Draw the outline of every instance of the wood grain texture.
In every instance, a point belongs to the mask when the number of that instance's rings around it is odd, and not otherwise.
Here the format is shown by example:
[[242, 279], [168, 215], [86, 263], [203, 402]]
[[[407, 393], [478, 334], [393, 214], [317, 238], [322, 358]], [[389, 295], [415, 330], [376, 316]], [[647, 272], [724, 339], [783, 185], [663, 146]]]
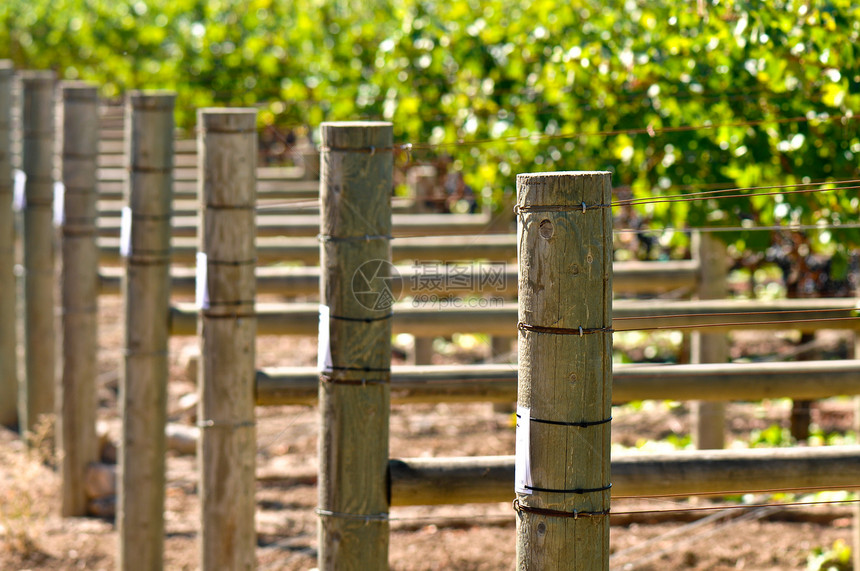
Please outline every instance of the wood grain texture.
[[254, 499], [256, 448], [254, 417], [254, 390], [256, 319], [253, 315], [255, 294], [256, 111], [252, 109], [200, 109], [198, 113], [200, 204], [202, 231], [200, 250], [207, 255], [206, 283], [208, 306], [201, 309], [199, 324], [201, 355], [198, 384], [200, 394], [198, 420], [202, 435], [197, 444], [200, 462], [201, 532], [200, 539], [201, 569], [206, 570], [226, 569], [245, 570], [254, 569], [256, 544]]
[[10, 60], [0, 60], [0, 425], [13, 426], [18, 422], [18, 390], [16, 312], [16, 279], [14, 274], [15, 256], [15, 237], [14, 214], [12, 208], [13, 192], [11, 140], [12, 136], [11, 114], [14, 68]]
[[65, 516], [86, 516], [87, 500], [84, 483], [88, 464], [98, 461], [98, 440], [96, 436], [96, 416], [97, 338], [98, 254], [96, 240], [96, 165], [98, 130], [98, 99], [96, 85], [67, 84], [62, 86], [62, 137], [61, 172], [64, 185], [64, 214], [61, 226], [60, 286], [62, 309], [59, 333], [61, 366], [57, 394], [57, 434], [62, 482], [62, 498], [61, 513]]
[[[613, 267], [613, 288], [615, 293], [631, 294], [644, 293], [655, 294], [695, 284], [697, 269], [692, 261], [674, 262], [616, 262]], [[287, 297], [318, 295], [320, 272], [318, 267], [261, 267], [256, 269], [257, 293], [276, 293]], [[479, 280], [470, 280], [467, 286], [455, 289], [458, 294], [480, 293], [511, 298], [517, 294], [517, 272], [515, 264], [506, 264], [503, 270], [498, 273], [499, 283], [489, 286]], [[428, 294], [439, 294], [438, 281], [433, 281], [431, 274], [422, 270], [420, 264], [406, 265], [397, 265], [403, 295]], [[195, 274], [192, 268], [172, 268], [171, 273], [171, 289], [172, 293], [193, 294], [195, 290]], [[100, 295], [119, 294], [121, 272], [116, 268], [103, 267], [100, 273]], [[446, 280], [454, 274], [450, 269], [440, 268], [439, 279]], [[481, 272], [481, 262], [463, 262], [463, 264], [474, 264], [470, 271]]]
[[23, 105], [22, 116], [22, 169], [27, 176], [23, 214], [23, 277], [25, 372], [22, 389], [19, 393], [19, 416], [22, 432], [33, 432], [43, 416], [54, 414], [55, 392], [55, 317], [54, 313], [55, 253], [53, 218], [53, 205], [55, 117], [55, 73], [46, 71], [22, 72]]
[[[660, 300], [618, 300], [614, 305], [615, 328], [627, 330], [659, 326], [681, 330], [707, 324], [710, 331], [757, 329], [761, 330], [824, 329], [860, 330], [860, 319], [854, 315], [856, 298], [824, 298], [819, 299], [799, 299], [758, 302], [747, 300], [722, 300], [711, 302], [664, 301]], [[476, 309], [413, 307], [409, 304], [395, 304], [392, 322], [393, 332], [417, 335], [449, 335], [454, 332], [499, 335], [509, 334], [516, 325], [517, 304], [507, 303], [502, 306]], [[318, 328], [318, 308], [317, 304], [295, 303], [291, 304], [259, 304], [257, 308], [258, 335], [314, 335]], [[195, 335], [197, 312], [191, 305], [178, 303], [171, 310], [171, 335]], [[813, 321], [822, 317], [822, 311], [827, 319], [838, 318], [834, 321]], [[803, 324], [796, 321], [806, 319], [814, 320]], [[774, 312], [763, 316], [761, 312]], [[735, 313], [729, 317], [724, 313]]]
[[165, 435], [168, 365], [167, 359], [169, 287], [170, 207], [172, 201], [173, 115], [175, 94], [160, 92], [132, 92], [127, 103], [126, 142], [129, 177], [127, 189], [127, 201], [132, 213], [130, 253], [126, 260], [126, 277], [124, 285], [125, 355], [120, 387], [120, 411], [123, 424], [120, 452], [120, 484], [117, 521], [119, 536], [118, 568], [125, 571], [151, 571], [163, 568], [165, 469]]
[[[408, 214], [394, 215], [393, 233], [395, 237], [435, 235], [479, 235], [487, 230], [488, 217], [478, 214], [430, 214], [426, 215]], [[319, 216], [314, 214], [272, 214], [263, 209], [257, 217], [256, 234], [259, 238], [286, 237], [315, 237], [319, 231]], [[195, 237], [198, 233], [196, 216], [175, 216], [171, 230], [173, 237]], [[115, 217], [101, 219], [99, 223], [99, 236], [116, 237], [120, 235], [120, 220]]]
[[[621, 404], [635, 400], [675, 400], [750, 401], [774, 398], [816, 399], [860, 394], [860, 361], [856, 360], [829, 361], [641, 366], [615, 365], [613, 373], [613, 404]], [[391, 403], [396, 404], [455, 402], [512, 402], [516, 399], [518, 374], [515, 365], [488, 365], [395, 367], [391, 377]], [[316, 369], [305, 368], [268, 368], [256, 372], [257, 406], [289, 405], [294, 404], [313, 405], [317, 403]]]
[[[725, 244], [721, 242], [712, 234], [699, 233], [693, 245], [697, 248], [700, 273], [697, 295], [698, 299], [725, 299], [728, 295], [727, 279], [729, 259]], [[725, 447], [725, 403], [710, 401], [711, 402], [696, 401], [691, 406], [693, 433], [693, 442], [698, 449], [721, 449]], [[729, 357], [729, 346], [726, 332], [711, 333], [693, 332], [691, 336], [691, 362], [696, 363], [726, 363]]]
[[[391, 203], [393, 167], [391, 123], [357, 122], [353, 123], [324, 123], [321, 127], [322, 143], [320, 195], [322, 215], [320, 229], [321, 301], [334, 317], [321, 325], [328, 328], [332, 365], [319, 389], [321, 423], [319, 451], [320, 470], [319, 487], [319, 569], [340, 569], [371, 570], [388, 568], [388, 541], [389, 535], [387, 485], [389, 422], [391, 337], [390, 302], [383, 294], [389, 286]], [[359, 384], [342, 384], [348, 380]]]
[[[532, 489], [515, 494], [523, 509], [517, 511], [517, 565], [519, 569], [608, 569], [609, 545], [609, 517], [603, 514], [609, 507], [609, 489], [579, 493], [564, 490], [598, 490], [610, 484], [610, 423], [584, 427], [549, 424], [541, 421], [560, 423], [601, 422], [611, 417], [611, 362], [612, 334], [607, 331], [578, 335], [539, 332], [520, 329], [518, 406], [530, 409], [529, 442], [516, 453], [529, 457]], [[535, 209], [519, 213], [519, 323], [566, 330], [611, 328], [612, 225], [610, 208], [611, 192], [609, 173], [565, 173], [523, 174], [517, 176], [517, 201], [520, 206]], [[528, 508], [596, 514], [588, 517], [559, 517], [528, 512]], [[595, 207], [584, 212], [576, 209], [581, 203]]]
[[[853, 489], [860, 478], [860, 445], [805, 448], [751, 449], [700, 451], [683, 451], [647, 454], [619, 454], [612, 459], [612, 496], [623, 497], [682, 494], [692, 495], [725, 492], [730, 495], [747, 491], [776, 489], [799, 490], [812, 487], [832, 490]], [[408, 458], [391, 461], [392, 505], [453, 504], [480, 502], [502, 502], [510, 500], [515, 460], [513, 456], [445, 458]]]

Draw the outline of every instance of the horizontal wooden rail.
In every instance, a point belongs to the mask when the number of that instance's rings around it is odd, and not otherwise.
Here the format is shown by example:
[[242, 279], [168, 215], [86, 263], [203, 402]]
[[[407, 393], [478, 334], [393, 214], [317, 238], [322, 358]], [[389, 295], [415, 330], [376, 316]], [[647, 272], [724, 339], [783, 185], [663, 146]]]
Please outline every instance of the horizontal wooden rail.
[[[657, 327], [681, 330], [707, 325], [709, 331], [727, 331], [739, 329], [802, 330], [841, 329], [860, 330], [860, 322], [853, 298], [830, 298], [826, 299], [791, 299], [766, 302], [754, 300], [707, 300], [701, 301], [617, 300], [613, 308], [615, 330], [645, 330]], [[506, 303], [496, 307], [414, 307], [410, 304], [401, 303], [394, 306], [393, 333], [408, 333], [421, 336], [444, 336], [455, 332], [510, 336], [516, 332], [517, 308], [516, 303]], [[297, 335], [316, 336], [318, 332], [318, 304], [257, 304], [258, 335]], [[193, 305], [183, 304], [171, 309], [171, 335], [196, 335], [197, 311]], [[632, 317], [647, 317], [647, 319], [628, 319]]]
[[[319, 182], [315, 181], [277, 180], [262, 180], [256, 183], [260, 199], [308, 199], [319, 198]], [[98, 183], [99, 191], [98, 195], [100, 199], [120, 200], [123, 196], [123, 181], [104, 181]], [[197, 181], [179, 181], [174, 183], [175, 190], [173, 195], [175, 199], [195, 199], [197, 195]]]
[[[318, 198], [313, 198], [304, 200], [286, 202], [279, 200], [268, 200], [257, 203], [258, 212], [262, 215], [269, 216], [300, 214], [314, 214], [319, 215]], [[172, 216], [179, 218], [186, 217], [197, 217], [199, 210], [197, 201], [184, 199], [175, 201], [173, 205]], [[121, 218], [122, 200], [108, 200], [104, 199], [99, 202], [98, 218], [101, 220], [113, 218]], [[407, 197], [392, 197], [392, 209], [394, 213], [408, 212], [414, 205], [414, 201]]]
[[[515, 265], [506, 264], [497, 275], [498, 281], [489, 285], [471, 277], [486, 269], [478, 263], [469, 265], [474, 273], [469, 275], [465, 286], [457, 285], [456, 280], [463, 275], [443, 265], [438, 266], [438, 275], [434, 274], [435, 266], [425, 267], [418, 265], [396, 267], [401, 278], [391, 286], [397, 290], [398, 283], [402, 288], [402, 295], [429, 294], [445, 295], [449, 294], [464, 295], [479, 293], [509, 297], [515, 296], [517, 292], [517, 270]], [[615, 262], [613, 270], [613, 285], [616, 292], [627, 294], [658, 293], [685, 288], [692, 288], [696, 284], [697, 262], [687, 260], [664, 262]], [[315, 295], [319, 294], [319, 267], [268, 267], [258, 267], [256, 271], [258, 293], [277, 294], [289, 297]], [[190, 268], [173, 268], [171, 272], [171, 286], [173, 294], [193, 294], [195, 290], [195, 270]], [[100, 294], [118, 294], [123, 271], [120, 267], [102, 268], [100, 278]]]
[[[392, 216], [394, 237], [411, 236], [430, 236], [479, 234], [486, 231], [490, 220], [488, 216], [481, 214], [397, 214]], [[270, 215], [257, 215], [256, 233], [258, 237], [312, 237], [319, 234], [319, 214]], [[198, 225], [196, 216], [184, 217], [174, 216], [171, 221], [171, 233], [173, 237], [197, 237]], [[106, 237], [120, 237], [121, 218], [101, 218], [99, 222], [99, 235]]]
[[[121, 154], [125, 152], [123, 136], [123, 131], [119, 128], [111, 139], [103, 139], [99, 141], [98, 150], [99, 154]], [[197, 154], [197, 143], [196, 139], [190, 139], [176, 138], [173, 142], [173, 150], [175, 155], [186, 154]]]
[[[256, 171], [257, 183], [268, 181], [289, 182], [302, 180], [303, 170], [297, 167], [258, 167]], [[117, 167], [102, 167], [97, 170], [97, 177], [100, 182], [126, 182], [128, 172], [120, 166]], [[197, 182], [199, 173], [197, 167], [174, 167], [174, 182], [185, 181]]]
[[[97, 165], [101, 168], [118, 168], [122, 167], [125, 154], [120, 150], [113, 152], [106, 152], [111, 149], [112, 145], [106, 145], [107, 141], [100, 141], [101, 154], [97, 155]], [[174, 155], [174, 165], [178, 168], [189, 168], [196, 167], [198, 160], [196, 152], [190, 152], [188, 153], [180, 153]]]
[[[613, 402], [617, 404], [637, 400], [672, 400], [751, 401], [769, 398], [787, 398], [808, 400], [860, 394], [860, 360], [640, 366], [636, 365], [615, 365], [613, 372]], [[494, 365], [414, 366], [393, 367], [391, 379], [391, 401], [397, 404], [455, 402], [487, 402], [510, 403], [517, 399], [517, 367], [509, 364]], [[318, 370], [309, 367], [263, 369], [257, 372], [256, 401], [259, 406], [296, 404], [311, 405], [317, 402]]]
[[[860, 446], [726, 450], [614, 455], [611, 462], [612, 497], [679, 494], [731, 493], [758, 490], [784, 490], [810, 488], [839, 490], [856, 486], [860, 479]], [[389, 462], [391, 482], [391, 506], [508, 502], [514, 498], [514, 456], [489, 457], [417, 458], [393, 459]]]
[[[734, 495], [738, 492], [778, 490], [827, 490], [854, 489], [860, 479], [860, 446], [848, 446], [698, 451], [681, 451], [666, 453], [616, 453], [611, 461], [612, 498], [674, 495], [720, 494]], [[392, 506], [511, 502], [514, 496], [514, 456], [481, 456], [476, 457], [418, 458], [390, 459], [389, 464]], [[95, 464], [90, 469], [101, 473], [104, 484], [99, 494], [107, 496], [115, 493], [115, 465]], [[192, 454], [197, 434], [177, 431], [177, 426], [167, 425], [177, 446], [189, 447]], [[279, 480], [279, 474], [268, 471], [261, 478], [270, 482]], [[315, 476], [305, 476], [304, 481], [315, 482]], [[654, 506], [654, 511], [673, 508]], [[295, 479], [285, 473], [282, 478]]]
[[[431, 239], [425, 237], [415, 238], [400, 238], [392, 242], [392, 257], [394, 262], [411, 262], [415, 260], [454, 261], [490, 260], [495, 261], [513, 261], [516, 257], [516, 236], [507, 234], [490, 234], [479, 236], [453, 236]], [[319, 241], [314, 238], [260, 238], [257, 242], [257, 257], [258, 265], [266, 265], [282, 263], [301, 263], [311, 265], [319, 265]], [[190, 265], [195, 264], [198, 245], [196, 240], [185, 238], [172, 239], [171, 259], [174, 263]], [[122, 262], [119, 253], [119, 240], [115, 238], [100, 238], [100, 263], [118, 265]]]

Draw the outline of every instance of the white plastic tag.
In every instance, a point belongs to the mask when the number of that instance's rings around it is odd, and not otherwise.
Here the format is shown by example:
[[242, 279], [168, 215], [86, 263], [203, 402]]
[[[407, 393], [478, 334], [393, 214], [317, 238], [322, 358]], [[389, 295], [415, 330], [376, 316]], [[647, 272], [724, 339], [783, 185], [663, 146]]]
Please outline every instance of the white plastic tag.
[[516, 444], [515, 467], [515, 492], [522, 494], [531, 494], [532, 492], [530, 488], [533, 484], [532, 480], [530, 462], [530, 409], [526, 407], [517, 406], [517, 418], [515, 444]]
[[13, 196], [13, 211], [20, 212], [25, 208], [26, 204], [25, 186], [27, 178], [26, 173], [19, 169], [15, 169], [14, 173]]
[[54, 185], [53, 217], [55, 226], [62, 226], [65, 222], [65, 187], [63, 182], [57, 180]]
[[127, 257], [131, 254], [132, 214], [131, 209], [128, 205], [122, 208], [121, 214], [120, 235], [120, 255], [123, 257]]
[[319, 311], [318, 357], [317, 365], [320, 372], [332, 372], [332, 361], [330, 341], [330, 308], [320, 303]]
[[210, 305], [209, 301], [208, 286], [208, 271], [207, 254], [199, 251], [196, 255], [196, 304], [199, 309], [209, 309]]

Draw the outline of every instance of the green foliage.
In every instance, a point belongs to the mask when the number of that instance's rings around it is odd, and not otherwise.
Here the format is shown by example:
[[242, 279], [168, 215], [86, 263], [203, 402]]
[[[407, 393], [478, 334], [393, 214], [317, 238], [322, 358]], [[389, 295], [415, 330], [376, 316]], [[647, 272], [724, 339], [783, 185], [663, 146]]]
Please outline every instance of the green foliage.
[[750, 447], [785, 447], [793, 445], [793, 439], [789, 429], [776, 424], [773, 424], [762, 430], [752, 430], [750, 436]]
[[837, 539], [830, 548], [820, 547], [813, 549], [807, 560], [807, 571], [849, 571], [853, 569], [851, 548], [843, 539]]
[[[706, 190], [713, 185], [746, 187], [860, 178], [857, 157], [860, 147], [853, 111], [860, 105], [859, 61], [860, 6], [850, 0], [705, 1], [579, 0], [561, 4], [545, 0], [512, 3], [499, 0], [374, 0], [296, 0], [288, 3], [269, 0], [139, 0], [130, 3], [99, 0], [7, 0], [0, 5], [0, 57], [10, 57], [21, 67], [54, 68], [67, 77], [98, 81], [109, 96], [131, 88], [167, 88], [179, 91], [182, 125], [191, 126], [194, 107], [209, 105], [257, 105], [264, 124], [315, 126], [323, 120], [378, 118], [393, 121], [399, 141], [415, 143], [415, 158], [444, 152], [452, 155], [473, 187], [499, 204], [513, 192], [515, 173], [542, 170], [609, 169], [616, 188], [629, 188], [636, 198]], [[642, 214], [664, 226], [736, 226], [745, 220], [762, 226], [790, 222], [809, 224], [847, 222], [860, 207], [857, 191], [762, 196], [643, 205]], [[811, 247], [844, 260], [849, 247], [860, 243], [860, 230], [810, 233]], [[769, 246], [768, 232], [725, 234], [741, 251]]]
[[810, 427], [810, 432], [808, 442], [809, 446], [827, 446], [852, 445], [857, 443], [857, 436], [855, 431], [849, 431], [844, 433], [840, 432], [825, 432], [819, 425], [813, 424]]

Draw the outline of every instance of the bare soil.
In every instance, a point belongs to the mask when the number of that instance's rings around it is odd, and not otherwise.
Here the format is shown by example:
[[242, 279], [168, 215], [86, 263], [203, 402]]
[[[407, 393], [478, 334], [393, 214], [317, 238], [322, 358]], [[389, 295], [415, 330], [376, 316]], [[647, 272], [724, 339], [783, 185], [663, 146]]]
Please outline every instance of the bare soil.
[[[807, 569], [807, 559], [815, 548], [829, 549], [838, 540], [851, 543], [853, 511], [841, 505], [795, 508], [688, 511], [725, 504], [724, 500], [621, 500], [613, 502], [612, 569], [778, 570]], [[0, 570], [114, 569], [118, 537], [113, 520], [58, 517], [58, 481], [47, 446], [29, 453], [16, 433], [0, 428]], [[290, 406], [258, 408], [257, 563], [259, 569], [307, 570], [316, 567], [316, 489], [312, 477], [316, 468], [318, 414], [313, 407]], [[391, 509], [390, 567], [397, 570], [505, 570], [514, 568], [516, 531], [510, 503]], [[490, 404], [393, 406], [391, 417], [391, 456], [397, 457], [513, 454], [514, 430], [510, 413], [496, 412]], [[166, 507], [165, 569], [197, 569], [198, 504], [196, 459], [171, 453], [169, 459]], [[690, 432], [687, 406], [651, 403], [638, 407], [622, 407], [614, 412], [613, 441], [628, 446]], [[119, 298], [100, 298], [99, 417], [118, 433], [116, 398], [121, 339]], [[730, 438], [748, 442], [751, 432], [777, 423], [787, 427], [790, 405], [785, 401], [730, 404], [728, 411]], [[261, 337], [258, 342], [259, 366], [315, 364], [315, 340]], [[193, 414], [181, 406], [180, 400], [196, 388], [185, 376], [180, 358], [183, 348], [196, 343], [194, 338], [171, 339], [170, 417], [172, 421], [193, 423]], [[826, 431], [847, 432], [853, 421], [852, 401], [834, 399], [814, 404], [812, 419]], [[758, 336], [735, 338], [735, 357], [754, 351], [767, 354], [792, 351], [790, 340]], [[480, 357], [485, 348], [477, 347], [468, 358]], [[774, 499], [764, 496], [755, 500], [769, 504]], [[662, 514], [659, 510], [689, 510]]]

